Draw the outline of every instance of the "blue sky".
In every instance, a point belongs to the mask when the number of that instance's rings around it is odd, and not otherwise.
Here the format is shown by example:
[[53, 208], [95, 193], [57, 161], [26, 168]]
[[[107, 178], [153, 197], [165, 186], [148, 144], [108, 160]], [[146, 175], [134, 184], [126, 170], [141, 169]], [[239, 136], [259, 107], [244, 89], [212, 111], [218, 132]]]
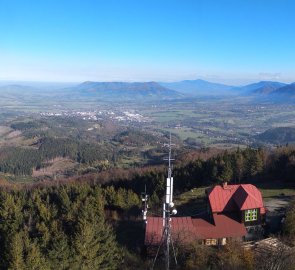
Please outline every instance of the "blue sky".
[[288, 82], [295, 82], [295, 18], [295, 1], [291, 0], [143, 0], [46, 0], [0, 0], [0, 80], [59, 81], [63, 82], [92, 80], [99, 81], [171, 81], [200, 78], [212, 81], [239, 84], [259, 80], [276, 80]]

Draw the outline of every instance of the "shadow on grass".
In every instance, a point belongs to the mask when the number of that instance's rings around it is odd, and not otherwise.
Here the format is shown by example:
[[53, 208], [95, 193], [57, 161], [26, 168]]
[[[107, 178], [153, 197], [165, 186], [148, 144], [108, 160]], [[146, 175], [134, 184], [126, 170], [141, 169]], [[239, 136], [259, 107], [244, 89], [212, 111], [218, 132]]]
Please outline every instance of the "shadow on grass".
[[204, 197], [200, 197], [202, 198], [194, 198], [190, 199], [186, 202], [180, 205], [176, 206], [178, 214], [176, 215], [179, 216], [196, 216], [200, 215], [205, 212], [206, 212], [207, 208], [207, 205], [205, 200]]
[[295, 184], [293, 183], [284, 182], [280, 181], [258, 181], [253, 183], [257, 188], [262, 189], [268, 189], [272, 190], [281, 189], [295, 189]]

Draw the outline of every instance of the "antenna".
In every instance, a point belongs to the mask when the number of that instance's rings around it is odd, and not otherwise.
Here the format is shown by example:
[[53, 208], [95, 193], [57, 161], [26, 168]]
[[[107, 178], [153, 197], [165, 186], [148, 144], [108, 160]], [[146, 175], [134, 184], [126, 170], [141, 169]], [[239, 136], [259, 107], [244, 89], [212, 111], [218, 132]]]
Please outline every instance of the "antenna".
[[169, 152], [168, 157], [169, 158], [164, 158], [164, 160], [168, 161], [168, 176], [166, 180], [166, 199], [165, 203], [170, 205], [169, 206], [168, 208], [166, 207], [167, 211], [169, 208], [174, 206], [173, 199], [173, 182], [172, 171], [172, 167], [171, 162], [175, 160], [171, 158], [172, 154], [172, 146], [174, 146], [175, 145], [171, 143], [171, 134], [170, 132], [169, 139], [169, 144], [164, 144], [164, 146], [168, 147]]
[[173, 144], [171, 142], [171, 134], [170, 132], [169, 140], [169, 144], [164, 144], [164, 146], [167, 146], [169, 150], [168, 158], [163, 159], [168, 161], [168, 176], [166, 179], [166, 188], [165, 201], [163, 204], [163, 232], [162, 239], [160, 244], [155, 258], [154, 261], [152, 269], [154, 268], [160, 248], [164, 241], [164, 245], [165, 251], [164, 249], [165, 257], [165, 269], [168, 270], [170, 269], [170, 244], [172, 244], [173, 251], [174, 255], [175, 263], [176, 265], [177, 263], [174, 247], [173, 242], [171, 235], [171, 217], [169, 216], [177, 214], [177, 210], [175, 209], [171, 209], [174, 207], [173, 198], [173, 185], [172, 168], [171, 163], [174, 159], [171, 158], [171, 152]]
[[149, 195], [148, 197], [146, 190], [146, 186], [145, 184], [145, 189], [144, 193], [141, 194], [142, 204], [143, 209], [142, 210], [143, 221], [146, 223], [147, 223], [147, 213], [148, 205], [147, 203]]

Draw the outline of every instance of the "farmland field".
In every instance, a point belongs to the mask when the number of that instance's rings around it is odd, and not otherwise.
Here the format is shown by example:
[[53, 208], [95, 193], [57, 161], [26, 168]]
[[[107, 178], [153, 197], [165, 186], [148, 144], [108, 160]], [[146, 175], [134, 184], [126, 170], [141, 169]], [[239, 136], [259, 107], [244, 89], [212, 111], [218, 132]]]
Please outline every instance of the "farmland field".
[[[208, 146], [212, 145], [219, 146], [225, 145], [235, 147], [249, 145], [256, 145], [261, 143], [256, 140], [255, 136], [271, 128], [295, 126], [295, 114], [294, 105], [290, 104], [282, 104], [266, 101], [258, 101], [248, 97], [222, 97], [216, 98], [201, 97], [188, 99], [164, 100], [159, 101], [151, 100], [125, 101], [115, 101], [111, 103], [107, 100], [95, 99], [84, 97], [74, 99], [61, 96], [57, 93], [53, 93], [44, 96], [40, 95], [26, 94], [24, 97], [11, 95], [7, 96], [3, 96], [0, 102], [1, 107], [0, 116], [2, 132], [0, 128], [0, 140], [4, 135], [5, 128], [9, 128], [9, 123], [16, 119], [29, 119], [40, 118], [40, 114], [60, 116], [74, 116], [78, 113], [93, 113], [97, 118], [111, 121], [113, 124], [123, 126], [130, 126], [163, 134], [169, 132], [188, 144], [198, 146]], [[140, 115], [141, 119], [126, 119], [126, 112]]]

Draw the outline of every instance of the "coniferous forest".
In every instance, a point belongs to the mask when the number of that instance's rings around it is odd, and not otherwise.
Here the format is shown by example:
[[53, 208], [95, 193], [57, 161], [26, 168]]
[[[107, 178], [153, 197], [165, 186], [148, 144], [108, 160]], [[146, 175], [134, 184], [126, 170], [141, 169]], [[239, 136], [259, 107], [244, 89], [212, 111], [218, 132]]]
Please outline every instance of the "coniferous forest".
[[1, 269], [117, 269], [122, 260], [122, 252], [116, 241], [113, 229], [106, 223], [104, 211], [104, 198], [101, 188], [81, 184], [56, 187], [38, 188], [30, 190], [8, 191], [2, 191], [0, 196], [1, 206], [0, 212], [1, 218], [0, 230], [1, 238]]
[[[161, 206], [166, 171], [166, 167], [151, 167], [140, 169], [123, 169], [87, 175], [58, 182], [47, 182], [12, 186], [8, 185], [2, 187], [0, 194], [0, 213], [1, 269], [141, 269], [147, 269], [150, 265], [150, 259], [144, 254], [143, 243], [144, 232], [140, 214], [141, 202], [140, 195], [145, 185], [150, 196], [151, 211], [155, 211]], [[174, 169], [175, 189], [176, 195], [191, 189], [216, 184], [230, 179], [234, 183], [269, 181], [275, 181], [279, 178], [281, 182], [289, 186], [294, 185], [294, 163], [295, 151], [293, 147], [282, 147], [271, 152], [261, 149], [253, 149], [249, 148], [242, 150], [216, 152], [208, 149], [186, 153], [179, 160]], [[221, 250], [197, 245], [178, 248], [179, 269], [241, 269], [264, 269], [257, 258], [250, 251], [244, 252], [239, 245], [233, 243]], [[290, 241], [294, 241], [294, 232], [295, 216], [294, 207], [291, 205], [288, 211], [283, 233]], [[229, 264], [232, 268], [220, 268], [225, 264]], [[290, 263], [287, 269], [293, 269]]]

